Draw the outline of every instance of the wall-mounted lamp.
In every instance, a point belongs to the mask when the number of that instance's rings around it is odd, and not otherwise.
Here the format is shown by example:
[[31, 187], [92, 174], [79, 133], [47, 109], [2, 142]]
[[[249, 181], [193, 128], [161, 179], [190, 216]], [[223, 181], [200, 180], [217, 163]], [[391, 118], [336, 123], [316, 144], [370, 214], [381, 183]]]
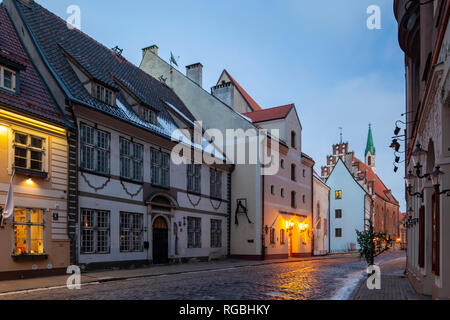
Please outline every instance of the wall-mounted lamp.
[[424, 198], [423, 190], [421, 193], [413, 193], [412, 191], [416, 177], [412, 172], [413, 171], [409, 171], [408, 175], [405, 178], [407, 185], [407, 190], [410, 197], [414, 197], [416, 196], [423, 200]]
[[28, 176], [27, 181], [26, 179], [26, 184], [30, 186], [31, 186], [35, 183], [34, 182], [31, 176]]
[[412, 156], [416, 164], [416, 166], [414, 167], [416, 170], [416, 176], [420, 179], [426, 178], [429, 177], [429, 174], [422, 175], [421, 173], [422, 171], [423, 166], [421, 164], [421, 159], [422, 157], [427, 155], [428, 153], [427, 151], [422, 148], [420, 144], [417, 144], [417, 145], [412, 154]]
[[446, 194], [447, 197], [450, 197], [450, 189], [445, 190], [441, 191], [440, 188], [440, 179], [445, 173], [440, 170], [440, 166], [437, 166], [433, 172], [430, 175], [432, 183], [435, 189], [435, 192], [440, 195], [445, 194]]

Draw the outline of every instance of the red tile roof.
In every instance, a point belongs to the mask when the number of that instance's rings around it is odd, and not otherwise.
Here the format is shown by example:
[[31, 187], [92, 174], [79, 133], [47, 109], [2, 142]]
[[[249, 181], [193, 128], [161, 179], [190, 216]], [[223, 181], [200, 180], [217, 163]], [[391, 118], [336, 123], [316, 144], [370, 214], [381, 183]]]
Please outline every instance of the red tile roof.
[[233, 83], [244, 98], [249, 105], [250, 107], [253, 111], [258, 111], [263, 109], [254, 101], [254, 100], [240, 85], [225, 69], [224, 71], [228, 76]]
[[294, 104], [289, 104], [289, 105], [262, 110], [243, 114], [245, 116], [251, 119], [255, 123], [275, 120], [282, 119], [284, 119], [295, 106]]
[[19, 70], [18, 94], [0, 90], [0, 106], [15, 109], [24, 113], [60, 124], [64, 124], [63, 116], [55, 102], [50, 95], [46, 86], [38, 74], [23, 47], [18, 37], [4, 6], [1, 3], [0, 8], [0, 60], [4, 59], [13, 63], [19, 66]]
[[398, 205], [400, 203], [394, 198], [395, 197], [391, 194], [392, 199], [389, 198], [388, 194], [390, 194], [391, 192], [384, 184], [377, 174], [375, 174], [373, 170], [363, 162], [356, 158], [354, 158], [354, 162], [359, 164], [359, 171], [363, 172], [367, 170], [367, 174], [366, 177], [367, 181], [371, 181], [373, 180], [375, 181], [374, 186], [374, 193], [385, 201]]

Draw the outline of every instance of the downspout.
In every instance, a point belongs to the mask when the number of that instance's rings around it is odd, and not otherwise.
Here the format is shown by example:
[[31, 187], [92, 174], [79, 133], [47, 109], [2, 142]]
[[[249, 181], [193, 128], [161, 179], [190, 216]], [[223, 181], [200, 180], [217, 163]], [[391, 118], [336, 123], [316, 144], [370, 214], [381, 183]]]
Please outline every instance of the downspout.
[[[311, 193], [312, 191], [311, 198], [311, 204], [312, 222], [312, 233], [311, 250], [312, 256], [314, 256], [315, 248], [315, 230], [314, 211], [314, 170], [312, 166], [311, 171]], [[318, 212], [319, 216], [319, 220], [320, 218], [320, 212]]]
[[265, 259], [265, 254], [266, 256], [265, 247], [265, 227], [264, 229], [265, 223], [265, 199], [264, 195], [265, 189], [265, 177], [266, 176], [262, 175], [262, 188], [261, 186], [262, 192], [262, 215], [261, 222], [262, 220], [261, 233], [261, 242], [262, 240], [261, 247], [261, 257], [264, 262]]
[[328, 228], [327, 232], [328, 238], [328, 246], [329, 244], [328, 250], [328, 254], [332, 253], [331, 252], [331, 215], [331, 188], [328, 193]]

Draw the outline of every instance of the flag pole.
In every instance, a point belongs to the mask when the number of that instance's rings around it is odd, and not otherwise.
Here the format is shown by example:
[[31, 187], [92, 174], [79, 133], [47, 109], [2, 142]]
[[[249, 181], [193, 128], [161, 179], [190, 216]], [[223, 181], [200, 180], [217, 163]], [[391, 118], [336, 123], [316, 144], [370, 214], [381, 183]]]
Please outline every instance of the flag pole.
[[[0, 217], [0, 228], [4, 229], [4, 219], [5, 221], [4, 214], [5, 210], [10, 209], [6, 208], [10, 205], [10, 197], [11, 195], [13, 200], [14, 196], [14, 192], [12, 188], [14, 181], [15, 173], [15, 169], [13, 169], [10, 185], [10, 189], [9, 190], [7, 199], [5, 204], [5, 208], [0, 208], [1, 212]], [[14, 210], [14, 203], [12, 206], [12, 210]], [[9, 194], [12, 193], [12, 195]]]

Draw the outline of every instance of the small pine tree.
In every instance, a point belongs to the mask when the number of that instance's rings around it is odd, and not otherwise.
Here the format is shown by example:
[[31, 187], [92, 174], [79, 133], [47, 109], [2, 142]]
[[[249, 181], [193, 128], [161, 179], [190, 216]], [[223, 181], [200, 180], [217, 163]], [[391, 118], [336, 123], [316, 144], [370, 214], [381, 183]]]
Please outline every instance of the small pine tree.
[[372, 220], [367, 218], [366, 223], [366, 227], [364, 232], [356, 230], [358, 239], [357, 240], [360, 247], [360, 250], [359, 250], [361, 257], [365, 259], [369, 267], [375, 265], [375, 258], [388, 251], [392, 247], [393, 241], [386, 233], [375, 232]]

